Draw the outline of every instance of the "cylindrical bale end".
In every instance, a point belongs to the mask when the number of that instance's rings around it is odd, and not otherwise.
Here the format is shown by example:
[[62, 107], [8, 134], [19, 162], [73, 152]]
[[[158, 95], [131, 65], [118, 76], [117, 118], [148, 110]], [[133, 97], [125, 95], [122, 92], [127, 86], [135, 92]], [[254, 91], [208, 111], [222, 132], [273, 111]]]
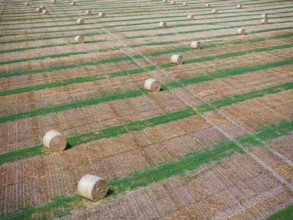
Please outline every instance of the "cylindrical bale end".
[[49, 14], [48, 10], [42, 10], [42, 14], [47, 15]]
[[150, 78], [146, 80], [144, 86], [145, 89], [150, 91], [152, 92], [156, 92], [160, 91], [161, 86], [160, 82], [155, 79], [151, 78]]
[[238, 28], [236, 31], [237, 34], [240, 35], [244, 35], [245, 33], [245, 29], [243, 28]]
[[209, 7], [210, 7], [210, 4], [209, 3], [204, 6]]
[[37, 13], [38, 12], [42, 12], [42, 9], [38, 7], [39, 8], [36, 8]]
[[171, 57], [171, 63], [178, 64], [182, 64], [183, 62], [183, 56], [178, 54], [173, 54]]
[[188, 3], [187, 2], [183, 2], [182, 5], [184, 6], [188, 6]]
[[87, 15], [91, 15], [92, 13], [92, 11], [90, 10], [86, 10], [85, 13]]
[[192, 15], [188, 15], [187, 18], [189, 20], [194, 20], [194, 16]]
[[75, 38], [75, 42], [80, 43], [84, 43], [85, 41], [85, 37], [83, 36], [76, 36]]
[[165, 22], [160, 22], [159, 25], [159, 27], [164, 28], [166, 28], [167, 27], [167, 23]]
[[105, 17], [105, 13], [102, 12], [98, 14], [98, 17], [102, 17], [101, 18]]
[[212, 12], [214, 14], [218, 14], [218, 10], [217, 9], [213, 9]]
[[262, 20], [261, 18], [261, 24], [268, 24], [268, 19], [267, 18], [263, 18]]
[[263, 19], [267, 19], [268, 18], [268, 14], [262, 14], [261, 17]]
[[67, 143], [66, 139], [62, 134], [55, 130], [49, 130], [45, 135], [43, 139], [43, 142], [44, 146], [50, 149], [50, 151], [54, 152], [61, 151], [65, 150]]
[[240, 5], [239, 3], [236, 7], [236, 8], [241, 9], [242, 7], [241, 3]]
[[101, 177], [89, 174], [85, 174], [80, 180], [78, 184], [78, 193], [83, 197], [93, 201], [97, 201], [103, 198], [107, 195], [108, 190], [108, 186], [107, 181], [102, 178]]
[[77, 21], [78, 24], [83, 25], [85, 22], [83, 18], [79, 18]]
[[26, 6], [30, 6], [30, 3], [29, 2], [25, 2], [24, 6], [25, 5]]
[[191, 48], [196, 49], [200, 49], [201, 46], [200, 41], [192, 41], [191, 44]]
[[171, 1], [170, 4], [175, 5], [176, 3], [176, 1]]

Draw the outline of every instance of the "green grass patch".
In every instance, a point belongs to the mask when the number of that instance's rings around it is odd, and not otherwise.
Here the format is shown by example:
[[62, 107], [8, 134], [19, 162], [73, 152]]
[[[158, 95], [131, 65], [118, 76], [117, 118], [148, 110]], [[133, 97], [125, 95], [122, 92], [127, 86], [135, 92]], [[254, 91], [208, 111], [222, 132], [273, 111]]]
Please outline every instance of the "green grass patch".
[[293, 204], [290, 205], [283, 209], [275, 213], [269, 217], [268, 216], [267, 220], [292, 220], [293, 218]]

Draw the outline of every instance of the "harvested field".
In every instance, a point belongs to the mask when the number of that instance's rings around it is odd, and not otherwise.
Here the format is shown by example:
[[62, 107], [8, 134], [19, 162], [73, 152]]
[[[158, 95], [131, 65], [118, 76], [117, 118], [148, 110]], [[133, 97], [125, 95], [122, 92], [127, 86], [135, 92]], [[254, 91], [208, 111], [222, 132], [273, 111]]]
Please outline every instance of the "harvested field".
[[[189, 1], [183, 8], [183, 0], [174, 4], [164, 3], [160, 0], [76, 0], [76, 5], [72, 6], [66, 0], [58, 0], [53, 5], [51, 0], [2, 0], [0, 4], [0, 158], [0, 219], [246, 219], [290, 219], [293, 201], [293, 33], [293, 2], [288, 0], [257, 0], [253, 1], [235, 0], [224, 1], [212, 0]], [[106, 197], [97, 202], [93, 202], [78, 195], [77, 188], [79, 181], [86, 173], [101, 177], [107, 181], [109, 188]], [[64, 151], [52, 152], [43, 145], [43, 136], [50, 130], [56, 130], [66, 137], [67, 146]], [[161, 91], [153, 92], [144, 89], [144, 83], [149, 77], [160, 81]], [[170, 58], [174, 53], [183, 56], [183, 64], [170, 63]], [[200, 41], [201, 49], [194, 49], [189, 45], [194, 41]], [[261, 14], [268, 14], [268, 24], [261, 24]], [[45, 15], [35, 10], [43, 5], [49, 13]], [[85, 43], [74, 42], [76, 35], [85, 37]], [[237, 28], [245, 28], [246, 35], [236, 34]], [[79, 18], [84, 18], [84, 25], [76, 24]], [[159, 22], [166, 22], [168, 27], [160, 28]], [[189, 14], [195, 19], [186, 19]], [[211, 12], [217, 8], [217, 15]], [[104, 18], [98, 13], [106, 13]]]

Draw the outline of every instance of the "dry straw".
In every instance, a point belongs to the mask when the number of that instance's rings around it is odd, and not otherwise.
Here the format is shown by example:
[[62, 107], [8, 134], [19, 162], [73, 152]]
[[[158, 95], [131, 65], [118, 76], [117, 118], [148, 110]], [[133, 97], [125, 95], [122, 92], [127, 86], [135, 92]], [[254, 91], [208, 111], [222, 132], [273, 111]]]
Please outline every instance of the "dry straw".
[[196, 49], [200, 49], [201, 46], [200, 41], [192, 41], [191, 44], [191, 48]]
[[166, 28], [167, 27], [167, 23], [165, 22], [160, 22], [159, 25], [159, 27], [164, 28]]
[[55, 130], [49, 130], [45, 135], [43, 139], [43, 142], [44, 146], [50, 149], [50, 151], [54, 152], [61, 151], [65, 150], [67, 143], [66, 139], [62, 134]]
[[85, 41], [85, 37], [83, 36], [76, 36], [75, 39], [76, 42], [79, 43], [84, 43]]
[[99, 15], [97, 16], [102, 18], [106, 16], [105, 13], [101, 12], [98, 14]]
[[87, 15], [91, 15], [92, 13], [92, 11], [90, 10], [86, 10], [85, 13]]
[[244, 35], [245, 33], [245, 29], [243, 28], [238, 28], [236, 31], [238, 35]]
[[107, 195], [108, 189], [107, 181], [102, 178], [94, 175], [89, 174], [85, 174], [80, 180], [78, 184], [78, 192], [81, 196], [93, 201], [97, 201], [103, 198]]
[[79, 18], [77, 21], [78, 24], [83, 25], [85, 22], [83, 18]]
[[150, 78], [146, 80], [144, 86], [145, 89], [150, 91], [152, 92], [156, 92], [160, 91], [161, 86], [160, 82], [155, 79], [151, 78]]
[[183, 56], [178, 54], [173, 54], [171, 57], [171, 62], [175, 64], [182, 64], [183, 62]]
[[194, 18], [194, 16], [192, 15], [188, 15], [187, 18], [189, 20], [193, 20]]

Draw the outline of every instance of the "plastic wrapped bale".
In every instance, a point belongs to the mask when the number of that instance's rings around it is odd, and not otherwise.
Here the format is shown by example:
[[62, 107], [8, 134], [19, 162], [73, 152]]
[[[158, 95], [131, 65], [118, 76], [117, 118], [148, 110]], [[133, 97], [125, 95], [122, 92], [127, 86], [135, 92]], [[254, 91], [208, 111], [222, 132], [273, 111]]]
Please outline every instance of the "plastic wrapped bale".
[[98, 14], [98, 17], [102, 18], [105, 17], [105, 13], [101, 12]]
[[163, 0], [163, 3], [168, 3], [168, 0]]
[[83, 18], [79, 18], [77, 21], [78, 24], [83, 25], [85, 22]]
[[84, 43], [85, 41], [85, 37], [83, 36], [76, 36], [75, 39], [76, 42], [79, 43]]
[[213, 14], [217, 14], [218, 12], [218, 10], [217, 9], [213, 9], [212, 12]]
[[267, 19], [268, 18], [268, 14], [262, 14], [261, 17], [263, 19]]
[[262, 19], [261, 20], [261, 24], [268, 24], [268, 19], [264, 18]]
[[192, 41], [191, 44], [191, 48], [196, 49], [200, 49], [201, 46], [200, 41]]
[[39, 8], [36, 8], [37, 13], [38, 12], [42, 12], [42, 9], [38, 7]]
[[76, 2], [71, 2], [71, 6], [75, 6], [76, 4]]
[[245, 33], [245, 29], [243, 28], [238, 28], [236, 31], [237, 34], [240, 35], [244, 35]]
[[56, 4], [57, 2], [57, 0], [52, 0], [52, 4]]
[[242, 7], [241, 3], [240, 5], [239, 3], [236, 7], [237, 9], [241, 9]]
[[182, 64], [183, 62], [183, 56], [178, 54], [173, 54], [171, 57], [171, 63], [178, 64]]
[[24, 6], [25, 5], [26, 6], [30, 6], [30, 3], [29, 2], [25, 2]]
[[43, 9], [42, 14], [47, 15], [49, 14], [48, 10], [44, 10]]
[[188, 15], [187, 18], [189, 20], [194, 20], [194, 16], [192, 15]]
[[90, 10], [86, 10], [85, 13], [87, 15], [92, 15], [92, 11]]
[[42, 5], [39, 7], [43, 10], [47, 9], [45, 8], [47, 7]]
[[159, 25], [159, 27], [164, 28], [166, 28], [167, 27], [167, 23], [165, 22], [160, 22]]
[[210, 7], [210, 4], [209, 3], [204, 6], [209, 7]]
[[43, 142], [44, 146], [50, 149], [50, 151], [54, 152], [61, 151], [65, 150], [67, 143], [66, 139], [62, 134], [55, 130], [49, 130], [45, 135], [43, 139]]
[[176, 1], [171, 1], [170, 4], [175, 5], [176, 3]]
[[188, 6], [188, 3], [187, 2], [183, 2], [182, 5], [184, 6]]
[[144, 86], [145, 89], [150, 91], [152, 92], [156, 92], [160, 91], [161, 86], [160, 82], [155, 79], [151, 78], [150, 78], [146, 80]]
[[78, 193], [83, 197], [93, 201], [97, 201], [103, 198], [107, 195], [108, 190], [108, 186], [107, 181], [102, 178], [101, 177], [89, 174], [85, 174], [87, 175], [82, 176], [78, 184]]

